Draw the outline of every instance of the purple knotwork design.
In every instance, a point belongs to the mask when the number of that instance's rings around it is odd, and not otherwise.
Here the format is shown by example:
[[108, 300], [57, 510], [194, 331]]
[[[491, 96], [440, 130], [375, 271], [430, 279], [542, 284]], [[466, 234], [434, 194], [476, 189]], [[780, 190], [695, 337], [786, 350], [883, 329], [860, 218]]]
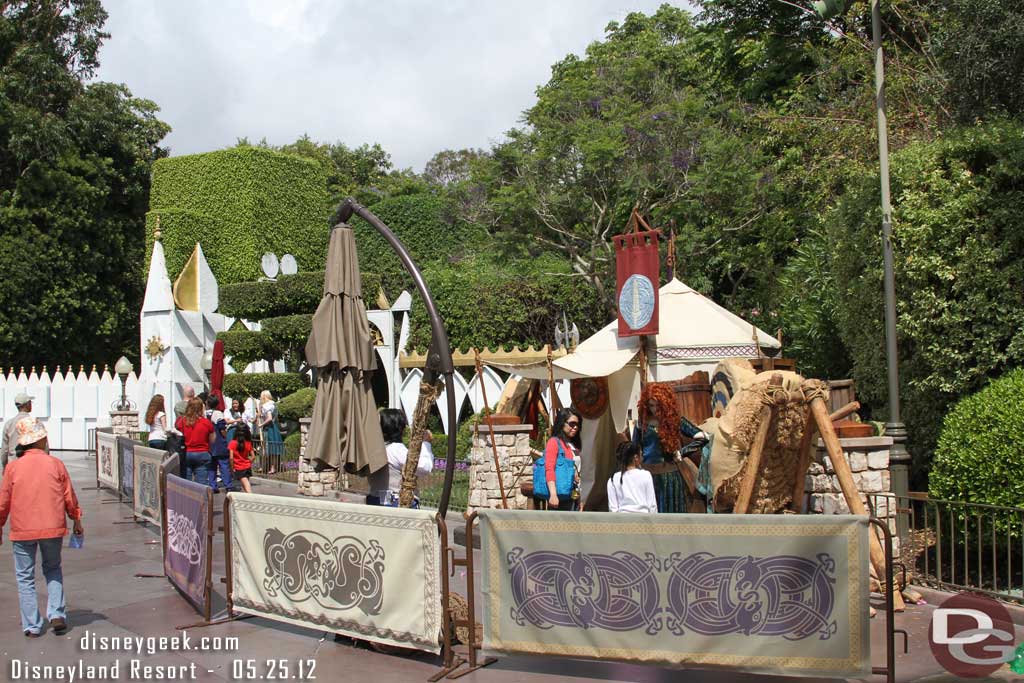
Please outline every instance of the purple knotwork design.
[[569, 554], [550, 551], [541, 551], [524, 554], [522, 547], [515, 547], [507, 554], [514, 604], [511, 608], [511, 617], [519, 626], [526, 622], [543, 629], [560, 626], [626, 631], [644, 628], [649, 635], [662, 630], [661, 597], [656, 573], [661, 564], [652, 554], [643, 559], [636, 555], [620, 551], [610, 555], [581, 553]]
[[815, 560], [788, 555], [757, 558], [746, 556], [714, 556], [709, 553], [698, 553], [683, 557], [674, 552], [665, 562], [665, 569], [670, 572], [667, 588], [666, 625], [673, 634], [681, 635], [690, 630], [707, 635], [735, 633], [780, 636], [789, 640], [800, 640], [816, 634], [822, 641], [831, 638], [837, 632], [837, 624], [831, 617], [835, 601], [835, 561], [829, 554], [819, 553]]

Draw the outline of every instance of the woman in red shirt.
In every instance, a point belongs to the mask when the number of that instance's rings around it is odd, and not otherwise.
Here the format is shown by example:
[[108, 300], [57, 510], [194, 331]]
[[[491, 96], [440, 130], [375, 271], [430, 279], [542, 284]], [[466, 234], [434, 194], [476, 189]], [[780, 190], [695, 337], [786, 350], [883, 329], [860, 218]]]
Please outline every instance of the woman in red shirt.
[[253, 449], [251, 432], [247, 424], [241, 423], [235, 429], [234, 438], [228, 445], [234, 477], [242, 486], [244, 492], [251, 493], [250, 477], [252, 476], [252, 469], [253, 461], [252, 457]]
[[209, 486], [208, 469], [212, 459], [210, 448], [216, 436], [214, 425], [205, 416], [205, 407], [202, 400], [198, 398], [189, 399], [184, 416], [179, 417], [174, 426], [183, 436], [186, 448], [186, 462], [188, 469], [187, 478]]

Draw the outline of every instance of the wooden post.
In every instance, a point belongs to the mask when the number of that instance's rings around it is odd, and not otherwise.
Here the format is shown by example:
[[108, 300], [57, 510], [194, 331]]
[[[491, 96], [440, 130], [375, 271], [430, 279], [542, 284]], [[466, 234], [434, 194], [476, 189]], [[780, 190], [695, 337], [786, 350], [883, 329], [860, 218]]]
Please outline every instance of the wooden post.
[[[857, 515], [864, 515], [868, 514], [852, 476], [852, 472], [843, 452], [840, 442], [835, 432], [823, 398], [816, 395], [811, 401], [810, 408], [818, 431], [821, 435], [846, 502], [851, 512]], [[887, 558], [874, 532], [869, 533], [871, 562], [879, 578], [886, 576], [886, 564]], [[905, 607], [901, 594], [890, 586], [885, 589], [893, 591], [893, 598], [896, 611], [903, 611]]]
[[[760, 476], [762, 458], [771, 422], [774, 417], [776, 409], [774, 402], [763, 405], [760, 411], [758, 429], [747, 458], [744, 474], [733, 510], [733, 514], [747, 514], [755, 488]], [[769, 389], [782, 386], [782, 375], [775, 374], [770, 378]]]
[[[799, 461], [796, 471], [790, 509], [798, 514], [803, 512], [802, 504], [806, 486], [806, 475], [811, 462], [814, 438], [817, 433], [814, 420], [809, 407], [806, 414], [805, 428], [799, 447]], [[830, 421], [835, 421], [843, 418], [859, 410], [861, 403], [854, 401], [847, 404], [829, 416]]]

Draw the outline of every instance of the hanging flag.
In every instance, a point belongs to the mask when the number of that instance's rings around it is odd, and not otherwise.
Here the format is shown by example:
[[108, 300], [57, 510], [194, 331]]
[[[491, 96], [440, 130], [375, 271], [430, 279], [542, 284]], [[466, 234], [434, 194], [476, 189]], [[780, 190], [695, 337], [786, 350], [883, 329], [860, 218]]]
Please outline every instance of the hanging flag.
[[[618, 335], [622, 337], [657, 334], [659, 330], [659, 315], [658, 298], [660, 266], [658, 246], [660, 231], [650, 229], [635, 210], [629, 221], [634, 230], [613, 237], [616, 252], [618, 321]], [[640, 225], [647, 229], [643, 232], [637, 231]]]

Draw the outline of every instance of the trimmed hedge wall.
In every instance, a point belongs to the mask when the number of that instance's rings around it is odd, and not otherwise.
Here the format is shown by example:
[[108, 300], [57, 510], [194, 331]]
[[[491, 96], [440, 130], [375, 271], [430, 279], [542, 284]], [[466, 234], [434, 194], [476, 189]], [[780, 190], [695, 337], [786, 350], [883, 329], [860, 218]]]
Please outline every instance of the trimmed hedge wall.
[[[373, 204], [371, 209], [401, 240], [421, 270], [428, 264], [443, 262], [448, 263], [481, 250], [486, 244], [489, 235], [483, 227], [458, 219], [445, 200], [432, 194], [421, 193], [388, 198]], [[380, 274], [384, 291], [393, 301], [403, 289], [411, 289], [412, 281], [405, 271], [398, 257], [384, 239], [373, 227], [357, 216], [350, 221], [355, 234], [360, 268]], [[364, 287], [364, 295], [373, 300], [377, 289], [368, 290]]]
[[275, 399], [291, 394], [306, 386], [305, 376], [296, 373], [235, 373], [224, 376], [224, 394], [232, 398], [257, 397], [264, 390], [269, 390]]
[[[519, 271], [513, 263], [500, 264], [481, 258], [474, 258], [454, 266], [432, 266], [424, 270], [424, 275], [446, 327], [453, 347], [464, 349], [472, 347], [493, 349], [501, 345], [539, 345], [554, 342], [554, 326], [561, 323], [563, 311], [570, 324], [576, 323], [584, 339], [611, 320], [593, 289], [580, 278], [569, 274], [565, 265], [557, 260], [544, 258], [519, 265]], [[431, 332], [425, 308], [418, 300], [412, 310], [411, 346], [422, 351], [428, 347]]]
[[175, 278], [197, 242], [201, 242], [219, 285], [254, 280], [261, 276], [260, 259], [263, 253], [293, 254], [301, 267], [316, 267], [324, 262], [328, 237], [327, 224], [330, 210], [325, 171], [313, 160], [256, 147], [238, 147], [209, 153], [161, 159], [154, 163], [150, 196], [150, 211], [147, 215], [147, 267], [156, 216], [160, 216], [160, 224], [171, 280]]
[[[289, 315], [304, 311], [313, 314], [323, 296], [324, 270], [281, 275], [276, 281], [266, 281], [246, 282], [224, 285], [219, 288], [220, 301], [219, 312], [231, 317], [254, 321], [263, 321], [269, 318]], [[374, 273], [362, 271], [362, 289], [369, 308], [373, 307], [380, 284], [380, 276]]]

